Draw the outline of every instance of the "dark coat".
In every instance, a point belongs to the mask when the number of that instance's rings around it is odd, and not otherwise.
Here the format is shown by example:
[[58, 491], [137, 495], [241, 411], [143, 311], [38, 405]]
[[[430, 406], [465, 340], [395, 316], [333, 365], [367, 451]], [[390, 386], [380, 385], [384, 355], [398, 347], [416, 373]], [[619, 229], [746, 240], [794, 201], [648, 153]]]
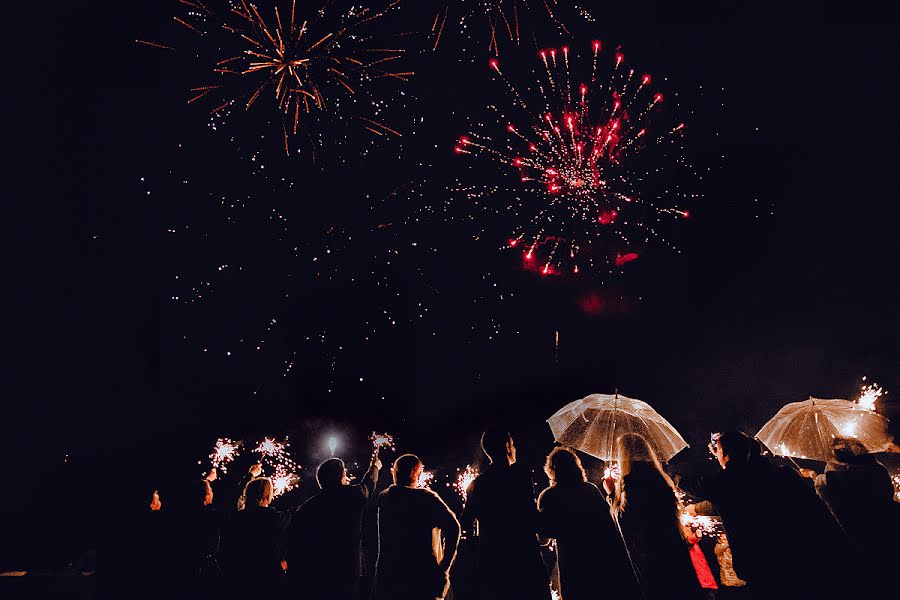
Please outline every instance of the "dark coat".
[[127, 597], [139, 599], [158, 597], [165, 589], [162, 579], [167, 565], [164, 552], [165, 547], [166, 515], [161, 511], [153, 511], [143, 508], [115, 515], [104, 527], [105, 531], [99, 551], [97, 573], [97, 597], [103, 599], [117, 599]]
[[747, 462], [729, 462], [727, 468], [709, 478], [685, 484], [692, 495], [708, 499], [721, 516], [732, 552], [734, 570], [739, 577], [746, 580], [755, 593], [774, 598], [801, 597], [830, 598], [840, 596], [845, 588], [845, 568], [831, 570], [826, 567], [847, 560], [846, 541], [836, 523], [809, 483], [792, 470], [774, 465], [761, 457], [756, 457]]
[[362, 517], [367, 501], [375, 489], [378, 472], [373, 467], [361, 481], [359, 485], [349, 485], [323, 490], [308, 500], [296, 510], [292, 518], [288, 538], [287, 559], [293, 597], [309, 597], [340, 600], [358, 597], [359, 578], [363, 575], [363, 564], [361, 551]]
[[289, 522], [289, 515], [283, 514], [271, 508], [255, 506], [246, 508], [235, 513], [225, 528], [222, 538], [221, 558], [222, 568], [231, 590], [240, 593], [245, 590], [272, 592], [280, 591], [284, 573], [280, 562], [284, 559], [283, 546], [286, 526]]
[[646, 600], [677, 598], [682, 599], [699, 598], [701, 593], [700, 585], [690, 557], [689, 547], [681, 533], [677, 500], [673, 490], [654, 467], [648, 463], [637, 462], [632, 465], [632, 471], [623, 477], [622, 486], [626, 495], [626, 505], [617, 518], [632, 565], [635, 570], [643, 596]]
[[824, 473], [817, 476], [815, 483], [816, 491], [841, 525], [856, 556], [865, 557], [861, 568], [869, 573], [862, 583], [869, 586], [869, 593], [875, 594], [889, 590], [893, 582], [889, 575], [896, 567], [897, 554], [893, 547], [900, 535], [898, 524], [898, 511], [900, 507], [893, 500], [894, 489], [888, 471], [870, 455], [855, 457], [850, 463], [832, 462], [827, 465]]
[[541, 556], [537, 535], [539, 531], [538, 514], [533, 495], [533, 484], [529, 473], [518, 465], [493, 463], [470, 484], [462, 519], [464, 528], [477, 521], [478, 539], [478, 552], [477, 569], [482, 598], [498, 599], [515, 598], [519, 600], [545, 600], [550, 598], [549, 578]]
[[621, 537], [609, 511], [609, 506], [604, 496], [594, 484], [586, 482], [559, 483], [545, 489], [538, 498], [542, 536], [555, 539], [559, 567], [561, 594], [567, 600], [594, 600], [602, 593], [603, 597], [619, 599], [640, 597]]
[[431, 490], [392, 485], [378, 497], [378, 523], [379, 543], [374, 596], [375, 600], [432, 600], [443, 595], [446, 579], [439, 566], [443, 545], [437, 539], [435, 529], [440, 530], [442, 535], [458, 535], [459, 527], [456, 517], [439, 496]]
[[166, 514], [167, 519], [164, 551], [168, 562], [168, 575], [176, 579], [209, 577], [221, 575], [218, 559], [221, 523], [219, 513], [210, 507], [198, 507], [197, 509], [173, 512]]

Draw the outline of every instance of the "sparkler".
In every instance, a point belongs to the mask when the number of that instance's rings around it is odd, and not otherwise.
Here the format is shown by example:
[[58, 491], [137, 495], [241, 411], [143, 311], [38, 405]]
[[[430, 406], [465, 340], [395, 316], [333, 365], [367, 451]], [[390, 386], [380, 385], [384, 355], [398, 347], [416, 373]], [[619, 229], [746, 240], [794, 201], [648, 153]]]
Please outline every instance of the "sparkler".
[[436, 50], [443, 39], [448, 20], [455, 22], [449, 29], [465, 32], [476, 27], [479, 22], [487, 26], [488, 50], [499, 56], [500, 44], [505, 41], [519, 45], [523, 36], [523, 25], [541, 18], [549, 19], [561, 33], [571, 34], [556, 13], [557, 0], [447, 0], [435, 15], [431, 30], [434, 40], [433, 49]]
[[429, 489], [434, 479], [434, 473], [423, 469], [420, 473], [416, 483], [415, 487], [421, 489]]
[[[458, 138], [455, 153], [489, 158], [515, 178], [508, 188], [501, 186], [459, 188], [472, 200], [486, 200], [502, 191], [516, 200], [497, 214], [520, 216], [520, 211], [531, 215], [528, 223], [515, 225], [507, 247], [521, 250], [526, 268], [547, 275], [564, 272], [577, 273], [587, 264], [603, 263], [622, 267], [640, 257], [633, 246], [661, 237], [659, 222], [688, 218], [690, 212], [680, 204], [697, 195], [682, 191], [678, 178], [667, 176], [667, 171], [680, 171], [689, 167], [683, 156], [684, 123], [671, 124], [655, 132], [652, 122], [664, 103], [663, 94], [652, 89], [652, 77], [624, 66], [624, 55], [617, 51], [611, 57], [601, 52], [601, 42], [592, 43], [590, 66], [583, 83], [573, 81], [570, 65], [578, 63], [578, 57], [567, 47], [539, 52], [542, 68], [536, 86], [519, 88], [505, 74], [496, 58], [488, 64], [512, 95], [510, 114], [492, 106], [506, 132], [501, 139], [481, 130]], [[611, 74], [605, 79], [599, 73], [607, 66]]]
[[620, 467], [616, 464], [604, 467], [604, 472], [603, 479], [609, 479], [618, 480], [620, 477]]
[[271, 480], [273, 485], [273, 496], [277, 497], [294, 488], [299, 480], [297, 473], [301, 468], [294, 460], [290, 454], [288, 439], [283, 442], [279, 442], [273, 438], [265, 437], [253, 451], [261, 455], [261, 461], [274, 470]]
[[469, 488], [478, 475], [478, 469], [470, 465], [469, 464], [465, 469], [460, 472], [454, 485], [457, 491], [464, 501], [466, 501]]
[[209, 456], [213, 468], [218, 470], [223, 473], [227, 473], [228, 464], [232, 462], [239, 455], [240, 441], [234, 441], [228, 438], [218, 438]]
[[720, 520], [715, 517], [699, 515], [695, 516], [690, 515], [686, 509], [686, 493], [676, 487], [675, 494], [678, 500], [680, 524], [694, 531], [699, 538], [703, 535], [714, 536], [718, 535]]
[[394, 439], [390, 434], [384, 433], [377, 433], [373, 431], [369, 437], [373, 447], [373, 454], [378, 452], [383, 448], [387, 448], [391, 450], [395, 450]]
[[[383, 26], [381, 20], [398, 6], [400, 0], [393, 0], [381, 9], [353, 6], [345, 13], [332, 17], [328, 1], [317, 11], [311, 11], [305, 2], [275, 3], [269, 11], [245, 0], [229, 0], [222, 9], [209, 8], [202, 0], [179, 0], [186, 8], [186, 14], [173, 18], [177, 23], [204, 41], [200, 49], [201, 60], [216, 76], [214, 81], [191, 89], [190, 104], [205, 98], [216, 98], [211, 116], [226, 118], [234, 108], [250, 108], [265, 98], [281, 122], [285, 152], [290, 153], [289, 139], [318, 115], [329, 113], [344, 117], [349, 107], [363, 110], [356, 116], [369, 131], [378, 136], [401, 135], [378, 118], [384, 104], [365, 94], [375, 81], [383, 79], [406, 81], [413, 73], [392, 68], [403, 55], [404, 49], [382, 47], [372, 39], [371, 30]], [[142, 44], [172, 50], [170, 45], [138, 40]], [[213, 53], [204, 58], [204, 51]]]
[[[876, 401], [885, 394], [884, 389], [876, 383], [862, 385], [860, 396], [857, 400], [856, 403], [863, 408], [870, 411], [874, 411]], [[863, 377], [863, 381], [865, 381], [866, 377]]]

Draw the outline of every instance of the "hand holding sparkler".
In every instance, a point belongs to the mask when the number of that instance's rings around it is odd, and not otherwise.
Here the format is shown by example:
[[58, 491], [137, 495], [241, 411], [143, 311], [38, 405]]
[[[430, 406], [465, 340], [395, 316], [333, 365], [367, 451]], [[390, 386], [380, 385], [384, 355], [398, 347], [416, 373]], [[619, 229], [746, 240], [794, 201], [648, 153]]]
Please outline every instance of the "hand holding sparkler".
[[379, 457], [379, 453], [381, 449], [386, 447], [392, 450], [395, 449], [393, 436], [386, 433], [377, 433], [373, 431], [369, 437], [373, 447], [371, 463], [379, 471], [382, 467], [382, 463]]

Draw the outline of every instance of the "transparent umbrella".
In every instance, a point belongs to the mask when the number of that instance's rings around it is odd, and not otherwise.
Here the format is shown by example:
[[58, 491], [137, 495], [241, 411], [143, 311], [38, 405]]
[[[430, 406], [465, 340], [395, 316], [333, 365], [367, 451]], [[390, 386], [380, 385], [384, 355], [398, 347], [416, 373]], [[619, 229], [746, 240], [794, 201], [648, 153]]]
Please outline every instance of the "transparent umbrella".
[[688, 445], [674, 427], [648, 404], [642, 401], [617, 394], [593, 394], [566, 405], [547, 420], [557, 442], [569, 446], [605, 461], [614, 460], [615, 440], [624, 433], [637, 433], [646, 439], [655, 450], [662, 461], [667, 461]]
[[890, 445], [891, 439], [887, 432], [888, 419], [850, 400], [809, 398], [805, 401], [790, 403], [781, 408], [759, 431], [756, 437], [776, 455], [814, 460], [826, 462], [832, 458], [832, 440], [837, 437], [853, 438], [865, 445], [869, 452], [885, 451]]

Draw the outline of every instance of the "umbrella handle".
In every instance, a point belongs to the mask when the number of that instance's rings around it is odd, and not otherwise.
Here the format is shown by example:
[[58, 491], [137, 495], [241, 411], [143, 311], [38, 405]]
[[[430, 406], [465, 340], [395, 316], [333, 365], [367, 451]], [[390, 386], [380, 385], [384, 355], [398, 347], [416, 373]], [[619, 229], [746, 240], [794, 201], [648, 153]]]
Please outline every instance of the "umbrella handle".
[[639, 570], [635, 564], [624, 535], [618, 516], [613, 517], [613, 519], [616, 524], [617, 530], [619, 534], [626, 552], [626, 554], [636, 579], [638, 590], [642, 598], [646, 600], [646, 596], [644, 593], [644, 588]]

